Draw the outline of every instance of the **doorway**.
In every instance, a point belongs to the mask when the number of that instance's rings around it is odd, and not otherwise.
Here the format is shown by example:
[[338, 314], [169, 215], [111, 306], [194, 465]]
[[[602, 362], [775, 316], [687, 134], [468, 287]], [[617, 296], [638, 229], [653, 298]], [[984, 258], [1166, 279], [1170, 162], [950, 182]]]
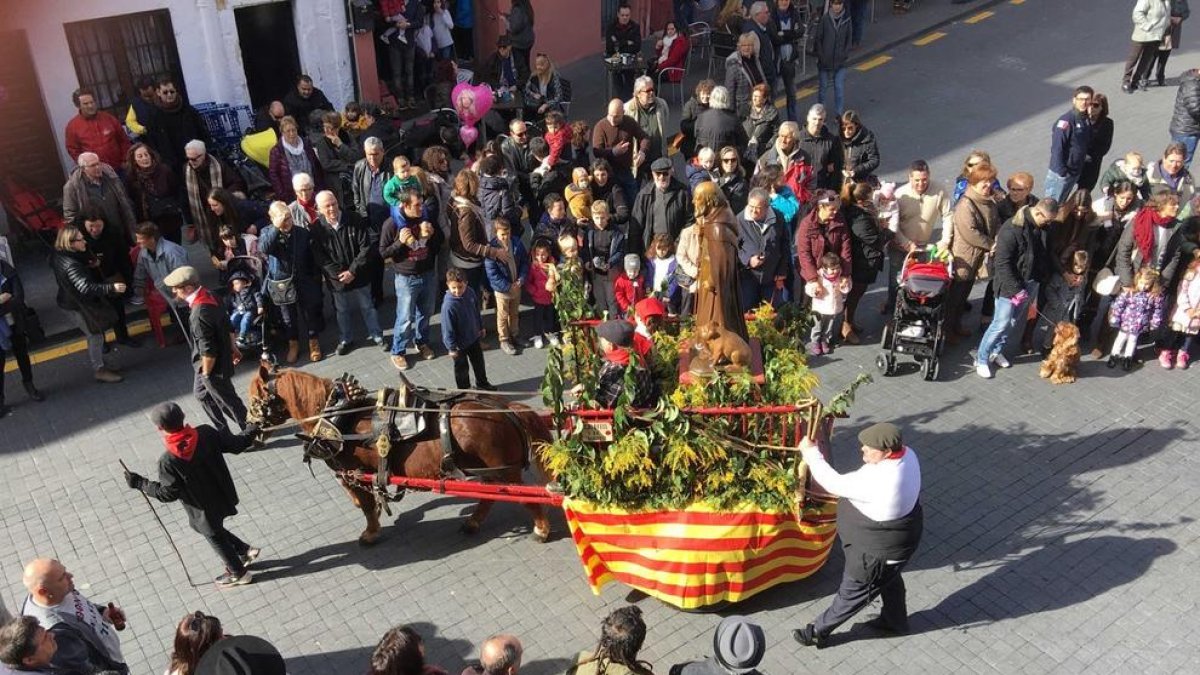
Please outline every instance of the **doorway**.
[[256, 110], [274, 100], [281, 100], [291, 88], [301, 71], [291, 2], [273, 2], [235, 9], [235, 17], [242, 57], [251, 103]]

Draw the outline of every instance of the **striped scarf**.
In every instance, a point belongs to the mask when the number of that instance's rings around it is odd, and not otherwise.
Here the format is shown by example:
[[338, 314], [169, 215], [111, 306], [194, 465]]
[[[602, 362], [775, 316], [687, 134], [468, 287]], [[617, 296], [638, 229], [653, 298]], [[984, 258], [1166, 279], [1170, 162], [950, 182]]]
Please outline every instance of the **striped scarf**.
[[[186, 169], [186, 184], [188, 201], [193, 218], [193, 222], [198, 230], [202, 241], [208, 250], [216, 251], [219, 243], [218, 230], [220, 223], [218, 219], [207, 206], [207, 194], [202, 194], [198, 172], [189, 164]], [[209, 182], [210, 189], [223, 186], [223, 170], [220, 162], [209, 154], [207, 158]]]

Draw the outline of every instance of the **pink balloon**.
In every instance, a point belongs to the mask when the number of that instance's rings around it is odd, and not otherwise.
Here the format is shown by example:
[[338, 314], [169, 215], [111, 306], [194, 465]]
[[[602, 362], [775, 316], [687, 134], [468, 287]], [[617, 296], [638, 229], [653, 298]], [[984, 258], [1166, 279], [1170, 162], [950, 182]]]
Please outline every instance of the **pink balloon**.
[[474, 86], [467, 82], [457, 84], [452, 91], [451, 99], [462, 124], [472, 125], [479, 121], [492, 107], [494, 100], [494, 95], [491, 87], [485, 84]]
[[477, 139], [479, 134], [478, 130], [474, 126], [466, 125], [461, 125], [459, 131], [459, 135], [465, 146], [465, 147], [470, 148]]

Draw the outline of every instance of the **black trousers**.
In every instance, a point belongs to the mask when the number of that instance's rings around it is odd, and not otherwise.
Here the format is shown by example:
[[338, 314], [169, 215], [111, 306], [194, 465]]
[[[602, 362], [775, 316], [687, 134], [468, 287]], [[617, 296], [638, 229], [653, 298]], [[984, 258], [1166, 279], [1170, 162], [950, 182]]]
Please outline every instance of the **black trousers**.
[[116, 340], [120, 342], [128, 340], [129, 336], [125, 304], [123, 296], [109, 298], [109, 303], [116, 312], [117, 320], [113, 328]]
[[[17, 362], [21, 376], [22, 382], [31, 383], [33, 378], [31, 362], [29, 358], [27, 338], [24, 333], [14, 330], [11, 339], [11, 351]], [[0, 405], [4, 404], [5, 400], [4, 387], [4, 375], [8, 352], [0, 348]], [[3, 317], [0, 321], [5, 321]]]
[[230, 430], [225, 418], [229, 418], [236, 422], [240, 430], [244, 430], [246, 426], [247, 409], [234, 388], [230, 379], [214, 374], [205, 378], [197, 368], [194, 379], [194, 394], [217, 429], [224, 431]]
[[202, 534], [220, 557], [229, 571], [236, 576], [241, 576], [245, 571], [245, 566], [240, 558], [249, 552], [249, 545], [232, 533], [225, 529], [222, 522], [210, 523], [212, 533]]
[[1151, 65], [1155, 59], [1161, 40], [1150, 42], [1133, 42], [1130, 54], [1125, 65], [1123, 79], [1123, 85], [1130, 86], [1138, 86], [1141, 81], [1147, 79]]
[[[1151, 61], [1156, 79], [1161, 81], [1165, 80], [1165, 70], [1167, 62], [1171, 54], [1171, 50], [1156, 49], [1153, 57]], [[1152, 68], [1148, 66], [1146, 72], [1148, 78]]]
[[908, 624], [905, 587], [901, 573], [907, 562], [886, 565], [881, 562], [872, 573], [869, 581], [858, 580], [844, 571], [842, 582], [832, 603], [814, 622], [814, 628], [817, 635], [826, 636], [856, 614], [878, 596], [882, 601], [881, 617], [889, 626], [899, 629], [906, 629]]
[[471, 389], [471, 384], [469, 374], [469, 369], [473, 369], [477, 386], [489, 384], [485, 369], [484, 357], [481, 342], [478, 340], [470, 346], [460, 349], [457, 356], [453, 357], [454, 374], [457, 388], [462, 389]]

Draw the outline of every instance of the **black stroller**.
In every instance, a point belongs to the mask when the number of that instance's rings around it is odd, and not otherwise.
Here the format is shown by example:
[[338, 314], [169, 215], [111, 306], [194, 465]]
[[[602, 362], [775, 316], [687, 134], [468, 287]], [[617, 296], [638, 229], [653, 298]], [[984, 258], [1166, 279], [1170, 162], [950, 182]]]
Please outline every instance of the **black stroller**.
[[944, 307], [951, 281], [951, 262], [927, 251], [915, 251], [906, 257], [900, 277], [900, 290], [891, 320], [885, 325], [881, 342], [882, 351], [876, 358], [876, 366], [886, 377], [896, 373], [897, 354], [907, 355], [919, 362], [923, 378], [928, 381], [937, 380], [939, 370], [939, 358], [945, 342]]

